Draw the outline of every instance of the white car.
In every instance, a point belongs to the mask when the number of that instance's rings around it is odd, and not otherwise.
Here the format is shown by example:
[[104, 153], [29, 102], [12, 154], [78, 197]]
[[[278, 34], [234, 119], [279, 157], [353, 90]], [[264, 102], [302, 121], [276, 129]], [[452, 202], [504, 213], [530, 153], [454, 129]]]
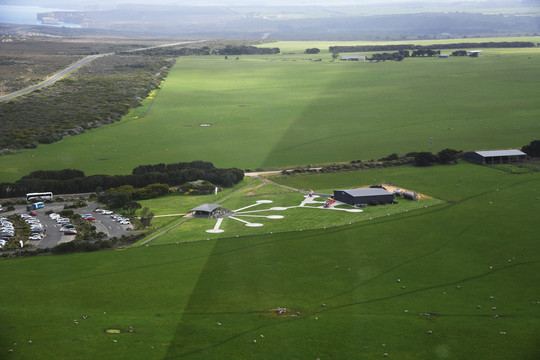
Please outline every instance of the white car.
[[42, 238], [43, 237], [39, 234], [35, 234], [31, 236], [27, 239], [32, 240], [41, 240]]
[[121, 223], [119, 224], [124, 225], [131, 225], [130, 221], [126, 220], [123, 220], [119, 222]]
[[50, 215], [49, 213], [49, 217], [53, 220], [57, 219], [61, 217], [59, 214], [55, 213], [51, 213]]
[[3, 239], [0, 239], [0, 248], [6, 245], [7, 243], [7, 241]]
[[104, 210], [101, 212], [105, 215], [109, 215], [113, 214], [113, 212], [109, 210]]

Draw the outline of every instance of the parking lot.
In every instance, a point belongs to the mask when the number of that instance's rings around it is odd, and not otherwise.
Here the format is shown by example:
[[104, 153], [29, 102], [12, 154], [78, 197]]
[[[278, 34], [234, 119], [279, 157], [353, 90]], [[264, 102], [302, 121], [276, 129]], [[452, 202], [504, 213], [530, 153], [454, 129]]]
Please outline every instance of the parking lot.
[[[71, 241], [75, 239], [76, 234], [69, 234], [69, 230], [65, 234], [62, 228], [63, 225], [57, 222], [56, 219], [51, 218], [46, 212], [52, 211], [59, 214], [64, 208], [65, 205], [70, 203], [51, 203], [40, 209], [32, 210], [37, 214], [31, 217], [36, 220], [37, 224], [41, 224], [42, 230], [42, 238], [38, 240], [27, 240], [26, 244], [30, 244], [35, 246], [35, 248], [51, 248], [61, 243]], [[95, 227], [97, 232], [102, 232], [106, 234], [106, 238], [119, 237], [133, 232], [129, 230], [133, 226], [130, 224], [121, 224], [110, 216], [112, 214], [103, 214], [94, 210], [100, 205], [98, 203], [88, 202], [88, 206], [84, 208], [72, 209], [81, 215], [90, 214], [95, 218], [92, 222]], [[2, 216], [6, 217], [13, 214], [28, 214], [26, 206], [18, 205], [14, 211], [3, 213]]]

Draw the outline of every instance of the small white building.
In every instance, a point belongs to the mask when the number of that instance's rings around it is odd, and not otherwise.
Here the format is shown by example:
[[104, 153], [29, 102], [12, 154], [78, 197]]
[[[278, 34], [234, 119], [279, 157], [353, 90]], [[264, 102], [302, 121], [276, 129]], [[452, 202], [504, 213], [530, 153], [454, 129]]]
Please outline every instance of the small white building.
[[469, 56], [476, 57], [480, 56], [482, 52], [482, 50], [471, 50], [473, 51], [468, 51], [467, 55]]
[[342, 61], [366, 61], [366, 56], [362, 55], [351, 54], [349, 55], [343, 55], [341, 58]]

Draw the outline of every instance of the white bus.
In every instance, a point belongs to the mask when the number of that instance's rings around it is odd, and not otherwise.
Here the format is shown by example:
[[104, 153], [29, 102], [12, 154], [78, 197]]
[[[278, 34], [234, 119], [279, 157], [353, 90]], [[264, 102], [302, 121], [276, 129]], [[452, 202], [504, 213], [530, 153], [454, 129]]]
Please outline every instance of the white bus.
[[40, 192], [38, 193], [30, 193], [26, 194], [26, 197], [27, 201], [38, 200], [53, 200], [53, 193], [51, 192]]

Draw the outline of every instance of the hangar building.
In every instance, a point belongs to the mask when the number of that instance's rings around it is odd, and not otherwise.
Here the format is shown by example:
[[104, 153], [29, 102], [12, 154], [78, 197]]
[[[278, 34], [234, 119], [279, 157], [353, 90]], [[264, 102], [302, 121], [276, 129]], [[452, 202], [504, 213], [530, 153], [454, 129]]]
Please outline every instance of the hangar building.
[[515, 149], [508, 150], [481, 151], [469, 152], [464, 155], [464, 159], [468, 160], [468, 161], [484, 165], [487, 164], [499, 164], [515, 162], [526, 160], [527, 154], [519, 150]]
[[393, 202], [395, 197], [393, 193], [389, 192], [384, 189], [380, 188], [361, 188], [363, 189], [334, 190], [334, 196], [335, 200], [354, 206], [362, 206], [371, 205], [388, 204]]

